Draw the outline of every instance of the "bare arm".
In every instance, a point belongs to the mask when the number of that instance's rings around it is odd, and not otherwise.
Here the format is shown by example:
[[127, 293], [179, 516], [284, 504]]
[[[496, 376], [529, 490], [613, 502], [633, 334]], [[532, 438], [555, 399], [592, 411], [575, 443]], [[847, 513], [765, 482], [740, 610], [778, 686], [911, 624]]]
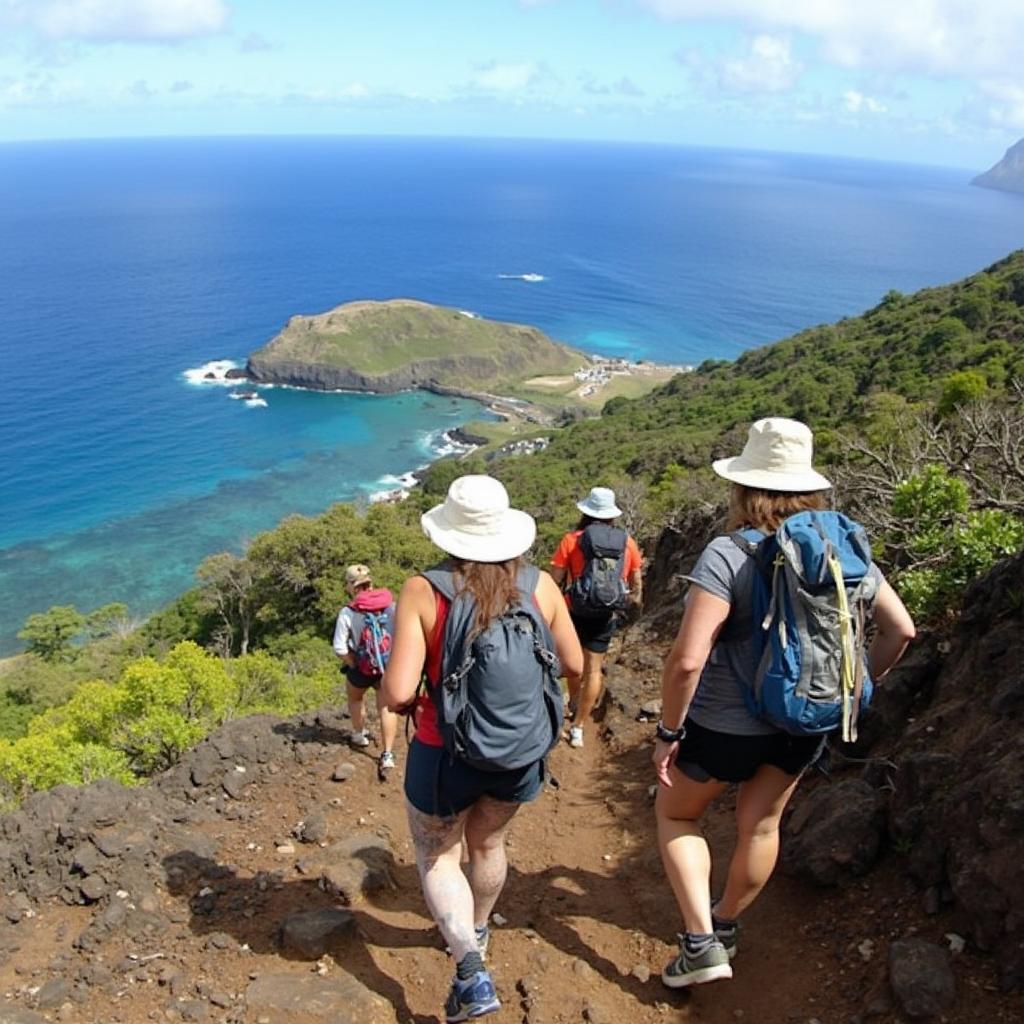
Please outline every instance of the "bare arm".
[[565, 601], [554, 579], [548, 573], [541, 571], [535, 594], [539, 606], [551, 630], [563, 673], [570, 675], [579, 675], [583, 669], [583, 656], [578, 637], [569, 615]]
[[416, 575], [404, 583], [396, 606], [394, 635], [391, 655], [381, 685], [381, 698], [390, 710], [397, 710], [409, 704], [415, 696], [422, 675], [426, 657], [426, 636], [433, 623], [435, 608], [433, 590], [425, 578]]
[[628, 582], [629, 599], [631, 603], [638, 607], [642, 606], [642, 595], [643, 589], [642, 572], [640, 568], [630, 574]]
[[[676, 638], [664, 664], [662, 678], [662, 721], [667, 729], [673, 730], [682, 725], [703, 669], [719, 631], [729, 615], [731, 604], [694, 585], [689, 591], [683, 616]], [[669, 768], [674, 760], [677, 744], [657, 740], [652, 758], [659, 781], [662, 785], [671, 786]]]
[[876, 632], [868, 652], [869, 669], [873, 679], [880, 679], [897, 663], [916, 633], [915, 625], [901, 599], [887, 582], [883, 581], [880, 586], [875, 605], [875, 616]]

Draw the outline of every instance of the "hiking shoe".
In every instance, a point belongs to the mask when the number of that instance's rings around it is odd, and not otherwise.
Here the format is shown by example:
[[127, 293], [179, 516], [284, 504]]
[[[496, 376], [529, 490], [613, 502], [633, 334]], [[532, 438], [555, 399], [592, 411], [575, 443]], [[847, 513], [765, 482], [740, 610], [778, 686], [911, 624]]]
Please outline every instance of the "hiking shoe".
[[352, 731], [349, 736], [349, 743], [352, 747], [361, 748], [367, 748], [370, 744], [370, 740], [365, 729], [361, 731]]
[[393, 769], [397, 766], [394, 755], [392, 751], [383, 751], [379, 757], [378, 768], [379, 772], [383, 773]]
[[738, 950], [738, 931], [739, 925], [737, 921], [725, 923], [715, 918], [715, 908], [718, 904], [719, 900], [714, 900], [711, 905], [713, 930], [716, 938], [725, 949], [730, 960], [734, 958]]
[[721, 942], [716, 939], [700, 954], [689, 954], [686, 949], [685, 936], [679, 935], [680, 950], [678, 955], [668, 963], [662, 973], [662, 981], [669, 988], [681, 988], [732, 977], [732, 970], [727, 952]]
[[573, 748], [582, 748], [584, 744], [583, 741], [583, 728], [579, 726], [573, 726], [570, 728], [569, 739], [569, 745]]
[[451, 1024], [480, 1017], [499, 1010], [501, 1005], [491, 978], [487, 971], [480, 971], [465, 981], [455, 978], [445, 1004], [446, 1021]]

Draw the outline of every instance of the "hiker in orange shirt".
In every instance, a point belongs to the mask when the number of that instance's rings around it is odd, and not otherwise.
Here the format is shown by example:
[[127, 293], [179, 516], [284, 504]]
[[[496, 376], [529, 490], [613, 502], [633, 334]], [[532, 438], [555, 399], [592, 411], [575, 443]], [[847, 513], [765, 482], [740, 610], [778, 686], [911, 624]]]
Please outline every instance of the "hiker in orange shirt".
[[553, 579], [564, 589], [572, 620], [584, 652], [584, 667], [581, 675], [568, 674], [570, 724], [569, 745], [578, 749], [583, 746], [583, 728], [599, 698], [602, 687], [602, 664], [621, 612], [629, 606], [639, 607], [642, 599], [642, 556], [634, 539], [613, 522], [623, 514], [616, 504], [615, 494], [610, 488], [597, 486], [577, 506], [582, 515], [576, 527], [563, 537], [551, 561]]

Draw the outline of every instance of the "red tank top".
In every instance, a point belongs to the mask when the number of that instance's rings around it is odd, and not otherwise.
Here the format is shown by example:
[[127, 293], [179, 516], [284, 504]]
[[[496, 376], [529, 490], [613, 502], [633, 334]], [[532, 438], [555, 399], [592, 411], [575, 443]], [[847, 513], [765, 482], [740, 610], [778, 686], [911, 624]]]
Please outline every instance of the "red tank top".
[[[451, 604], [441, 593], [435, 591], [436, 607], [436, 621], [427, 643], [427, 651], [425, 663], [425, 672], [428, 687], [432, 688], [437, 685], [440, 679], [444, 630]], [[416, 720], [417, 726], [414, 738], [431, 747], [442, 747], [443, 743], [437, 724], [437, 713], [434, 701], [427, 691], [419, 696], [416, 712]]]

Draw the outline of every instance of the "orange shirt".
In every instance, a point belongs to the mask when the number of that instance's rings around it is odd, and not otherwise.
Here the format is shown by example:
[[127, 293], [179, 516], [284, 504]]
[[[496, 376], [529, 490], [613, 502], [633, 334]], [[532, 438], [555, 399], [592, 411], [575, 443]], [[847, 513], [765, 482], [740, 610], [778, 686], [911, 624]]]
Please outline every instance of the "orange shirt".
[[[567, 583], [580, 576], [585, 568], [586, 560], [580, 545], [580, 540], [583, 530], [579, 528], [564, 535], [551, 561], [553, 567], [565, 569], [567, 574]], [[623, 562], [622, 579], [627, 582], [633, 573], [642, 570], [642, 557], [635, 541], [630, 535], [627, 539]]]

